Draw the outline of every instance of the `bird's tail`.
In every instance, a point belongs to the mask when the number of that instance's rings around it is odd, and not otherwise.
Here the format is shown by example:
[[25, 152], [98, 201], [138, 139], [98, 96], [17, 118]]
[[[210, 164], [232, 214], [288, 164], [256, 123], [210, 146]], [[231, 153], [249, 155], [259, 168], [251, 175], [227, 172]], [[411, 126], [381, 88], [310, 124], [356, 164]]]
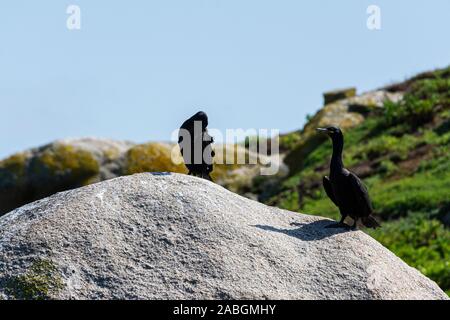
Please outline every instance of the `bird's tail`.
[[361, 220], [364, 226], [370, 228], [376, 229], [377, 228], [382, 226], [378, 223], [378, 222], [374, 217], [370, 215], [371, 216], [363, 217]]

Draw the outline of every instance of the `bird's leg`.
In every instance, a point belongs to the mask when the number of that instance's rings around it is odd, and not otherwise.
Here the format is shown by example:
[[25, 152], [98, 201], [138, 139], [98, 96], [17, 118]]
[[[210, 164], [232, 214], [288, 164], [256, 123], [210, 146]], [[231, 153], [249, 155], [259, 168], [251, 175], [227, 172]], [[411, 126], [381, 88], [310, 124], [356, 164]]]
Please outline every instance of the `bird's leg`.
[[339, 220], [339, 224], [344, 224], [344, 221], [347, 216], [346, 214], [342, 214], [341, 217], [340, 222]]
[[354, 221], [353, 225], [351, 226], [351, 230], [357, 230], [357, 224], [358, 218], [355, 218]]
[[350, 227], [348, 225], [344, 223], [344, 221], [347, 216], [346, 214], [342, 214], [341, 212], [341, 218], [339, 222], [337, 223], [333, 223], [329, 225], [328, 225], [324, 228], [346, 228]]
[[213, 181], [211, 177], [208, 172], [203, 172], [202, 170], [201, 177], [206, 180]]

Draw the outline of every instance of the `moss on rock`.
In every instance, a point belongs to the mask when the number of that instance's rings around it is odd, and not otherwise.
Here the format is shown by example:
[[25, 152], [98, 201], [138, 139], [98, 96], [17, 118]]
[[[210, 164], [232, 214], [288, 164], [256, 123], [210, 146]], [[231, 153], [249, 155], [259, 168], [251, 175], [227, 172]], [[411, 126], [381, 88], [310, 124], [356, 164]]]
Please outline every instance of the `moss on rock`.
[[68, 174], [72, 176], [86, 178], [99, 173], [99, 165], [96, 159], [90, 152], [83, 150], [74, 148], [73, 146], [60, 144], [52, 148], [46, 149], [42, 154], [37, 157], [37, 162], [41, 165], [43, 170], [48, 170], [50, 174], [56, 174], [54, 175], [62, 174], [66, 175]]
[[[171, 147], [167, 145], [159, 143], [148, 143], [135, 146], [129, 149], [126, 155], [124, 174], [132, 174], [146, 172], [166, 172], [187, 173], [187, 172], [180, 154], [175, 149], [173, 153]], [[177, 161], [172, 161], [172, 152], [175, 159]]]
[[25, 175], [28, 157], [27, 153], [17, 153], [1, 161], [0, 162], [0, 186], [6, 185], [10, 185], [19, 183], [23, 183], [23, 180]]
[[6, 295], [7, 294], [15, 299], [28, 300], [42, 300], [51, 299], [52, 293], [56, 293], [64, 287], [62, 279], [55, 265], [50, 260], [40, 259], [35, 261], [34, 261], [29, 270], [24, 274], [11, 277], [7, 282], [5, 288]]
[[28, 191], [28, 184], [27, 167], [30, 155], [27, 153], [18, 153], [0, 161], [0, 215], [3, 213], [13, 209], [19, 204], [24, 203]]
[[[58, 144], [44, 150], [32, 159], [29, 170], [33, 179], [32, 183], [34, 187], [40, 184], [40, 189], [46, 196], [56, 192], [87, 185], [99, 174], [100, 166], [93, 154], [88, 151], [74, 147], [70, 145]], [[46, 182], [49, 188], [43, 186]]]
[[94, 155], [89, 151], [66, 144], [58, 143], [54, 143], [38, 149], [34, 149], [24, 153], [18, 153], [0, 162], [0, 214], [5, 213], [11, 210], [27, 203], [50, 195], [54, 193], [86, 185], [95, 181], [99, 174], [100, 170], [100, 164]]
[[24, 174], [26, 164], [27, 160], [28, 157], [27, 157], [26, 153], [17, 153], [1, 161], [0, 162], [0, 169], [3, 170], [7, 170], [19, 176]]

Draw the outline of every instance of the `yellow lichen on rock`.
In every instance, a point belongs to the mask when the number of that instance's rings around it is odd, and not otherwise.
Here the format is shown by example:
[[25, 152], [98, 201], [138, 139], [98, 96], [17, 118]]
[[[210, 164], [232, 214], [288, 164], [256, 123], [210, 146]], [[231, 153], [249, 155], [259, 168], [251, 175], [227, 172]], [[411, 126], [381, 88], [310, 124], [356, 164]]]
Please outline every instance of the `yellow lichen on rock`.
[[74, 176], [79, 176], [85, 178], [98, 174], [99, 170], [99, 163], [91, 153], [87, 151], [78, 149], [69, 145], [59, 144], [51, 148], [47, 149], [37, 157], [36, 161], [45, 169], [54, 174], [70, 174]]
[[[187, 173], [187, 170], [184, 165], [180, 154], [175, 151], [173, 153], [171, 148], [179, 148], [167, 144], [157, 143], [148, 143], [135, 146], [128, 150], [125, 157], [125, 163], [124, 174], [132, 174], [146, 172], [168, 172]], [[175, 161], [171, 160], [174, 153]]]
[[26, 166], [27, 160], [29, 156], [27, 153], [17, 153], [1, 161], [0, 162], [0, 170], [5, 170], [9, 172], [14, 175], [16, 179], [24, 175], [26, 170]]
[[340, 100], [353, 97], [356, 95], [356, 88], [351, 88], [339, 89], [323, 93], [324, 99], [324, 103], [325, 105]]
[[117, 160], [121, 155], [121, 153], [119, 149], [115, 148], [111, 148], [104, 150], [102, 153], [105, 160], [110, 162], [113, 161]]

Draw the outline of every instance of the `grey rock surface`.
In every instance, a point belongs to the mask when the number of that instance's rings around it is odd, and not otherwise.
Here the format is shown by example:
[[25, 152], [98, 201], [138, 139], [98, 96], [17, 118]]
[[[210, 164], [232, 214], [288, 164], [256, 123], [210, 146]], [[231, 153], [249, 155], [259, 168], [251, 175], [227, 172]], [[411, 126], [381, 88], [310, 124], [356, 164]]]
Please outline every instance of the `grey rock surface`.
[[[329, 220], [273, 208], [242, 197], [208, 181], [180, 174], [152, 174], [148, 173], [118, 178], [57, 194], [19, 208], [0, 218], [0, 295], [4, 298], [27, 297], [24, 287], [39, 282], [40, 297], [63, 299], [317, 299], [447, 299], [445, 293], [433, 282], [406, 264], [376, 241], [361, 231], [354, 232], [337, 229], [324, 229]], [[42, 266], [53, 266], [45, 270]]]

